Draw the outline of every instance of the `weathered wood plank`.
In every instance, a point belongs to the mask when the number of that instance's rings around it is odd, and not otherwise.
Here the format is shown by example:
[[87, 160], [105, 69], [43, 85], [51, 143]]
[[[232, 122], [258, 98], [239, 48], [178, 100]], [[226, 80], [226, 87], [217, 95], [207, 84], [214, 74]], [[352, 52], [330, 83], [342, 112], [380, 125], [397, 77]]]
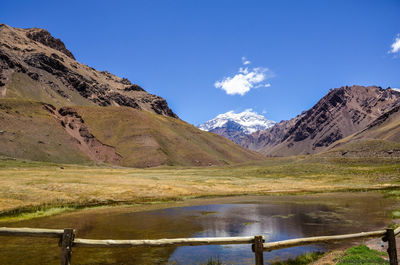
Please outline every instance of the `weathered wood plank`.
[[70, 228], [65, 228], [64, 231], [62, 238], [61, 245], [61, 265], [70, 265], [71, 263], [72, 249], [74, 238], [74, 234], [75, 236], [74, 230]]
[[383, 240], [388, 242], [388, 247], [387, 251], [389, 256], [390, 265], [398, 265], [397, 253], [396, 244], [395, 234], [395, 230], [391, 228], [387, 228], [389, 229], [386, 229], [386, 233], [383, 239]]
[[255, 236], [254, 239], [254, 243], [252, 247], [255, 254], [255, 264], [258, 265], [264, 265], [263, 250], [263, 244], [264, 240], [262, 236]]
[[0, 227], [0, 235], [5, 236], [19, 236], [40, 237], [61, 238], [62, 234], [63, 234], [64, 230], [60, 229], [49, 229], [29, 228], [14, 228]]
[[263, 243], [264, 251], [269, 251], [279, 249], [292, 247], [297, 246], [304, 245], [334, 241], [346, 240], [351, 239], [371, 237], [380, 237], [386, 234], [386, 230], [380, 230], [378, 231], [366, 232], [351, 234], [342, 235], [328, 236], [311, 237], [307, 238], [301, 238], [289, 240], [279, 241], [277, 242]]
[[[256, 252], [256, 261], [261, 264], [263, 256], [261, 251], [256, 251], [259, 248], [263, 251], [267, 251], [303, 245], [353, 239], [372, 237], [380, 237], [384, 236], [384, 239], [394, 241], [395, 236], [400, 234], [400, 228], [358, 233], [352, 234], [342, 235], [301, 238], [276, 242], [262, 243], [264, 238], [260, 236], [238, 237], [224, 237], [202, 238], [182, 238], [168, 239], [146, 240], [104, 240], [84, 239], [74, 238], [74, 233], [73, 229], [55, 229], [21, 228], [14, 228], [0, 227], [0, 235], [13, 236], [25, 236], [42, 237], [59, 238], [62, 249], [61, 264], [65, 265], [69, 265], [73, 246], [78, 247], [116, 247], [155, 246], [184, 245], [217, 245], [240, 244], [254, 244], [253, 247]], [[389, 246], [388, 251], [393, 264], [397, 263], [397, 253], [394, 252], [395, 246], [392, 242]]]
[[254, 243], [254, 237], [250, 236], [251, 237], [226, 237], [204, 238], [182, 238], [168, 239], [146, 240], [99, 240], [85, 239], [75, 238], [73, 246], [76, 247], [124, 247], [147, 246], [157, 246], [180, 245], [213, 245], [236, 244], [250, 244]]
[[396, 237], [399, 233], [400, 235], [400, 227], [399, 227], [394, 230], [394, 234]]

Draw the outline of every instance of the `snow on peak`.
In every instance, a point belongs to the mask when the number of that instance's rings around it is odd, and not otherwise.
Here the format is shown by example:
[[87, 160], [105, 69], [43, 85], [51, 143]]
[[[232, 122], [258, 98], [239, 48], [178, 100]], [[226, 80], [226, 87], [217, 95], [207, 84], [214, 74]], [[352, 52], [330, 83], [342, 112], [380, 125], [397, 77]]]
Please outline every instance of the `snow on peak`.
[[221, 114], [210, 120], [204, 123], [199, 125], [198, 128], [205, 131], [210, 131], [217, 128], [224, 127], [229, 121], [234, 122], [238, 124], [242, 127], [244, 134], [250, 134], [259, 130], [264, 130], [274, 125], [275, 123], [274, 121], [268, 120], [262, 115], [260, 115], [250, 109], [246, 109], [246, 110], [240, 113], [236, 113], [233, 111], [229, 111], [225, 113]]

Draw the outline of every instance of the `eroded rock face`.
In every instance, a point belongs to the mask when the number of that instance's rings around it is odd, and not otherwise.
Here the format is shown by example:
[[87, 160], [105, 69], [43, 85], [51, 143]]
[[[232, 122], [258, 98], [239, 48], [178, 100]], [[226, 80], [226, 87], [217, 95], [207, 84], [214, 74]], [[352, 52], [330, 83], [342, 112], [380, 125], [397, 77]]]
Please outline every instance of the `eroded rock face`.
[[75, 60], [75, 58], [71, 52], [67, 49], [66, 48], [64, 43], [59, 39], [54, 38], [47, 30], [43, 29], [36, 28], [32, 28], [27, 30], [26, 35], [29, 39], [42, 43], [44, 45], [54, 49], [60, 51], [69, 57]]
[[43, 107], [54, 117], [70, 136], [74, 139], [77, 146], [80, 150], [84, 153], [92, 160], [98, 163], [102, 163], [105, 162], [113, 164], [120, 164], [122, 157], [121, 155], [117, 153], [114, 147], [104, 144], [97, 139], [90, 131], [86, 125], [82, 117], [77, 112], [77, 111], [70, 107], [65, 107], [61, 108], [57, 111], [56, 107], [49, 104], [44, 104]]
[[177, 118], [177, 116], [168, 106], [167, 101], [160, 97], [153, 99], [151, 103], [151, 107], [154, 112], [158, 114], [163, 115], [169, 116]]
[[[53, 94], [49, 93], [49, 89], [66, 99], [67, 105], [79, 105], [86, 100], [101, 106], [124, 106], [147, 111], [176, 118], [178, 117], [169, 107], [165, 99], [147, 92], [137, 84], [132, 84], [128, 79], [115, 76], [106, 71], [99, 71], [77, 62], [71, 52], [67, 50], [63, 42], [53, 37], [46, 30], [34, 28], [26, 29], [13, 28], [0, 23], [0, 97], [7, 97], [7, 86], [12, 80], [13, 73], [21, 73], [27, 75], [32, 81], [41, 83], [34, 88], [43, 87], [42, 93], [48, 93], [48, 98], [54, 98]], [[85, 99], [78, 99], [70, 95], [70, 91], [76, 92]], [[46, 102], [54, 104], [58, 102]]]
[[367, 87], [359, 86], [344, 86], [344, 87], [333, 89], [309, 110], [289, 121], [283, 121], [264, 131], [257, 132], [243, 139], [241, 145], [250, 149], [258, 151], [268, 155], [281, 156], [303, 154], [312, 154], [323, 150], [338, 140], [363, 129], [386, 112], [400, 105], [400, 93], [390, 89], [384, 89], [374, 86]]

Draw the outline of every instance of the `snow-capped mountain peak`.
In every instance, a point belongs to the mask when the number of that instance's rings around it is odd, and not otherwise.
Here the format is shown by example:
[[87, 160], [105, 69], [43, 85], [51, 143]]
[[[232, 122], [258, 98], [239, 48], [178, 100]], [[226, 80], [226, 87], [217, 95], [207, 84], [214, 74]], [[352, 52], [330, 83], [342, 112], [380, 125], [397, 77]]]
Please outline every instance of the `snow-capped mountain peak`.
[[235, 113], [234, 111], [230, 111], [219, 115], [212, 119], [198, 126], [199, 129], [206, 131], [211, 131], [217, 128], [222, 128], [227, 126], [228, 124], [233, 122], [241, 126], [241, 131], [246, 134], [250, 134], [259, 130], [264, 130], [274, 125], [275, 122], [267, 119], [262, 115], [257, 114], [257, 113], [252, 111], [252, 109], [248, 109], [240, 113]]

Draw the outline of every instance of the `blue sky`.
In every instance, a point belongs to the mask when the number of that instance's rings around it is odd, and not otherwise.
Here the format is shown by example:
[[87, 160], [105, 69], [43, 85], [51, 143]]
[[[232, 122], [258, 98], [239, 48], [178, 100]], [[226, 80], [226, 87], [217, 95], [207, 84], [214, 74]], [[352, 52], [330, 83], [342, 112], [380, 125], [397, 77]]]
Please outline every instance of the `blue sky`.
[[[389, 53], [390, 49], [397, 50], [397, 46], [391, 47], [400, 32], [400, 0], [289, 1], [285, 0], [276, 1], [192, 0], [126, 1], [14, 1], [2, 1], [0, 13], [0, 22], [15, 27], [35, 27], [46, 28], [56, 37], [61, 38], [79, 61], [100, 70], [106, 70], [119, 76], [128, 78], [150, 92], [166, 98], [172, 109], [183, 119], [193, 124], [198, 124], [230, 110], [241, 111], [250, 108], [272, 120], [278, 121], [291, 118], [311, 107], [331, 88], [355, 84], [400, 87], [400, 52]], [[244, 65], [245, 60], [252, 63]]]

